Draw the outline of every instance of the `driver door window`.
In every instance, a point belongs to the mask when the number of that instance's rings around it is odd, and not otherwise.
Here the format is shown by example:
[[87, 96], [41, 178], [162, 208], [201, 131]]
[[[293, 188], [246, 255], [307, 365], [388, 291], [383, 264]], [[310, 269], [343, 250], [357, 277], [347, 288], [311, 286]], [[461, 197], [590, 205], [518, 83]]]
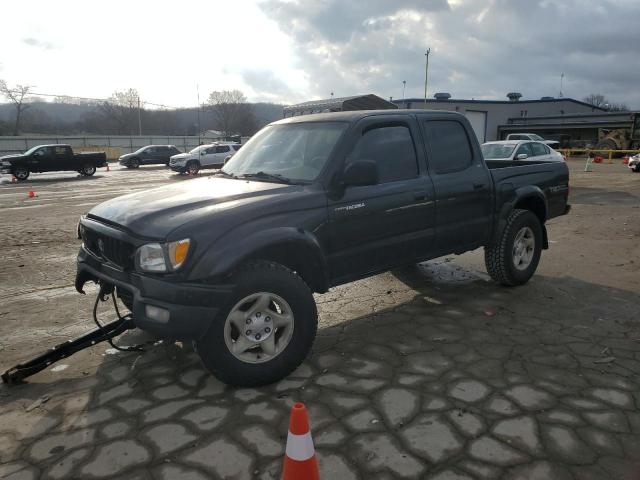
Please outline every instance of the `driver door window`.
[[386, 183], [414, 178], [418, 176], [418, 165], [413, 141], [408, 127], [403, 125], [383, 126], [367, 130], [357, 143], [348, 159], [348, 163], [358, 160], [374, 160], [378, 167], [379, 183]]

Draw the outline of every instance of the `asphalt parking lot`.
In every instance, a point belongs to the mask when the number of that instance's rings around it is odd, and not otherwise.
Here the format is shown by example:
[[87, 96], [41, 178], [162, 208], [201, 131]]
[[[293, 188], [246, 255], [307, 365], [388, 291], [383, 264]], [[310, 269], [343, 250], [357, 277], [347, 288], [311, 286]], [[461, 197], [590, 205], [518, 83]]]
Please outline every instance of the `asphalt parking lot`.
[[[301, 400], [307, 405], [322, 478], [553, 479], [636, 479], [640, 466], [640, 174], [632, 174], [621, 163], [593, 165], [593, 172], [583, 173], [584, 162], [570, 160], [572, 213], [548, 223], [551, 250], [544, 252], [537, 275], [524, 287], [509, 289], [494, 285], [485, 273], [481, 251], [441, 259], [346, 285], [316, 297], [320, 315], [319, 333], [311, 357], [285, 381], [260, 389], [231, 389], [205, 373], [189, 344], [162, 342], [134, 330], [117, 339], [118, 344], [146, 343], [146, 352], [119, 353], [104, 343], [64, 360], [16, 387], [0, 386], [0, 478], [129, 478], [134, 479], [279, 478], [291, 404]], [[2, 267], [0, 271], [0, 371], [94, 327], [90, 316], [94, 291], [85, 297], [74, 291], [77, 219], [93, 205], [115, 196], [176, 181], [193, 181], [158, 166], [133, 170], [113, 168], [86, 179], [73, 174], [36, 174], [25, 184], [0, 184]], [[107, 322], [114, 316], [105, 306], [100, 317]], [[38, 196], [26, 196], [30, 186]]]

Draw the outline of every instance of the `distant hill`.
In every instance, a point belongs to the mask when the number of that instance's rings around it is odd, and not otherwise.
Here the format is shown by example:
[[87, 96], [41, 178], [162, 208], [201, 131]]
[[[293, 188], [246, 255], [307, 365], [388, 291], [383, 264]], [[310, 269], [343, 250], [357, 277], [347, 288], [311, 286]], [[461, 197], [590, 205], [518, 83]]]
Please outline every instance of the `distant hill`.
[[[113, 125], [103, 120], [104, 116], [97, 105], [56, 103], [46, 102], [32, 102], [24, 112], [21, 130], [21, 134], [56, 134], [60, 135], [69, 134], [114, 134]], [[196, 108], [190, 109], [166, 110], [143, 110], [142, 115], [143, 133], [150, 134], [183, 135], [190, 135], [197, 132], [198, 122], [198, 113]], [[283, 117], [283, 105], [268, 103], [252, 103], [253, 111], [258, 128]], [[12, 135], [15, 116], [15, 109], [13, 105], [5, 103], [0, 105], [0, 135]], [[200, 127], [204, 130], [217, 128], [212, 113], [205, 110], [200, 115]], [[137, 130], [137, 117], [134, 125]]]

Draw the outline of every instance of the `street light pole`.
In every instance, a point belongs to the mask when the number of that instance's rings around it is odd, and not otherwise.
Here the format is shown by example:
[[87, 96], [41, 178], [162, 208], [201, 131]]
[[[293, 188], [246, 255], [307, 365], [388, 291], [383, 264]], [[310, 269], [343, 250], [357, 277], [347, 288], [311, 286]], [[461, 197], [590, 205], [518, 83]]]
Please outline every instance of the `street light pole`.
[[426, 53], [425, 54], [426, 61], [425, 62], [425, 81], [424, 96], [424, 100], [425, 106], [426, 108], [427, 96], [427, 92], [428, 72], [428, 66], [429, 60], [430, 48], [428, 48]]
[[402, 98], [404, 102], [405, 96], [406, 80], [403, 80], [403, 85]]

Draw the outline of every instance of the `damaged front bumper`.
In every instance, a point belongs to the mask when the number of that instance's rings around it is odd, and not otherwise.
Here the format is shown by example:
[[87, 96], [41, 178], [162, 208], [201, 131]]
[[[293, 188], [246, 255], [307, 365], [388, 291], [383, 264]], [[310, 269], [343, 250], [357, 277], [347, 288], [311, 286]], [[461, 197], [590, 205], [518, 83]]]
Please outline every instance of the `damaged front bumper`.
[[183, 283], [171, 282], [161, 277], [152, 277], [123, 271], [103, 262], [90, 253], [85, 248], [81, 248], [77, 261], [76, 289], [83, 294], [83, 285], [89, 281], [100, 281], [116, 287], [118, 295], [132, 310], [133, 323], [137, 327], [163, 337], [180, 340], [197, 340], [203, 336], [216, 316], [220, 307], [226, 300], [232, 289], [231, 285], [212, 285], [201, 283]]

